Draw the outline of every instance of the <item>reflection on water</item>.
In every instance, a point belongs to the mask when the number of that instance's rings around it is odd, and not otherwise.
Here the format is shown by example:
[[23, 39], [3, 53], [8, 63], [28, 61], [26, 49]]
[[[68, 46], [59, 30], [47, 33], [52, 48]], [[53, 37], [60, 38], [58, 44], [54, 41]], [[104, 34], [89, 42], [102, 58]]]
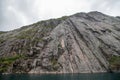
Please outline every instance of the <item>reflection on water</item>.
[[120, 73], [97, 73], [93, 74], [40, 74], [42, 75], [38, 74], [12, 74], [4, 75], [0, 75], [0, 80], [120, 80]]

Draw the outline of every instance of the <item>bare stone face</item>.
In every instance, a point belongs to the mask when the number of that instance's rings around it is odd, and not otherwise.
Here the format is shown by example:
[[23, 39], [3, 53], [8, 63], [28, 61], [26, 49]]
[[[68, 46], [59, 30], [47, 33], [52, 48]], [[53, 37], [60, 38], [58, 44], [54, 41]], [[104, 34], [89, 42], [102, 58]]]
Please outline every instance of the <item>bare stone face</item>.
[[[116, 63], [119, 62], [114, 60], [119, 60], [120, 59], [115, 59], [111, 62], [110, 62], [113, 57], [119, 58], [120, 54], [120, 19], [116, 17], [112, 17], [107, 15], [105, 15], [99, 12], [91, 12], [89, 13], [80, 13], [70, 16], [67, 17], [63, 19], [62, 18], [43, 21], [27, 26], [23, 27], [22, 28], [0, 34], [0, 57], [12, 57], [16, 55], [23, 55], [26, 57], [21, 57], [17, 59], [10, 64], [15, 66], [9, 66], [7, 71], [5, 72], [18, 72], [37, 73], [90, 73], [103, 72], [116, 71], [120, 71], [120, 63], [116, 64], [112, 63], [115, 61]], [[2, 65], [1, 63], [0, 68]], [[14, 52], [15, 54], [12, 53]]]

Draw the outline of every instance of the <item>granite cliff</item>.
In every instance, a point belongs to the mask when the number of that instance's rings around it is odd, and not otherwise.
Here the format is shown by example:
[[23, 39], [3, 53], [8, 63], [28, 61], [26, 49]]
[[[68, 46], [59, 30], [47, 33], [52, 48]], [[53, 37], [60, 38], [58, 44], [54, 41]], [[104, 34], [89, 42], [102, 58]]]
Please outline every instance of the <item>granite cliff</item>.
[[120, 71], [120, 17], [114, 17], [106, 15], [96, 11], [92, 12], [86, 13], [79, 13], [69, 16], [65, 16], [61, 18], [42, 21], [26, 26], [24, 26], [18, 29], [10, 31], [4, 32], [0, 32], [0, 72], [15, 73], [86, 73], [107, 72], [115, 72]]

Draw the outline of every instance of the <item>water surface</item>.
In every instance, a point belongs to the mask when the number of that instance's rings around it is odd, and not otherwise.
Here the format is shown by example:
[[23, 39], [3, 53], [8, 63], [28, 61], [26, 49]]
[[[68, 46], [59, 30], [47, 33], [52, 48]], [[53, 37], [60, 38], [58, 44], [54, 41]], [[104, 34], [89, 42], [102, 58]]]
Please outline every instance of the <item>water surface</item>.
[[42, 75], [38, 74], [12, 74], [4, 75], [0, 75], [0, 80], [120, 80], [120, 73], [97, 73], [93, 74], [40, 74]]

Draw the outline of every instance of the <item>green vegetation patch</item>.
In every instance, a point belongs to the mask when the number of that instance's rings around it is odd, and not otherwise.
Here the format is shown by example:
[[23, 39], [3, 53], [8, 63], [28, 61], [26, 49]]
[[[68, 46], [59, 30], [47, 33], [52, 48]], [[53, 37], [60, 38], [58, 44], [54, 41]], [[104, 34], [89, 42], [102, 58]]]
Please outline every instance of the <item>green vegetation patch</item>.
[[2, 43], [6, 41], [4, 39], [0, 39], [0, 43]]
[[51, 61], [51, 62], [54, 67], [57, 63], [57, 59], [52, 58]]
[[68, 18], [68, 16], [64, 16], [60, 18], [57, 19], [60, 20], [64, 20]]
[[7, 71], [7, 70], [12, 64], [14, 62], [18, 59], [25, 58], [25, 56], [21, 55], [17, 55], [10, 57], [0, 58], [0, 72], [4, 72]]
[[51, 66], [53, 71], [57, 71], [60, 65], [59, 66], [58, 60], [59, 59], [57, 59], [53, 57], [52, 59], [51, 57], [51, 60], [52, 66]]
[[111, 69], [115, 69], [116, 70], [120, 69], [120, 56], [112, 56], [109, 60], [110, 65]]
[[6, 33], [7, 32], [0, 31], [0, 34]]
[[15, 36], [19, 39], [30, 39], [31, 41], [32, 37], [36, 31], [35, 29], [28, 29], [30, 30], [22, 31], [19, 36]]

